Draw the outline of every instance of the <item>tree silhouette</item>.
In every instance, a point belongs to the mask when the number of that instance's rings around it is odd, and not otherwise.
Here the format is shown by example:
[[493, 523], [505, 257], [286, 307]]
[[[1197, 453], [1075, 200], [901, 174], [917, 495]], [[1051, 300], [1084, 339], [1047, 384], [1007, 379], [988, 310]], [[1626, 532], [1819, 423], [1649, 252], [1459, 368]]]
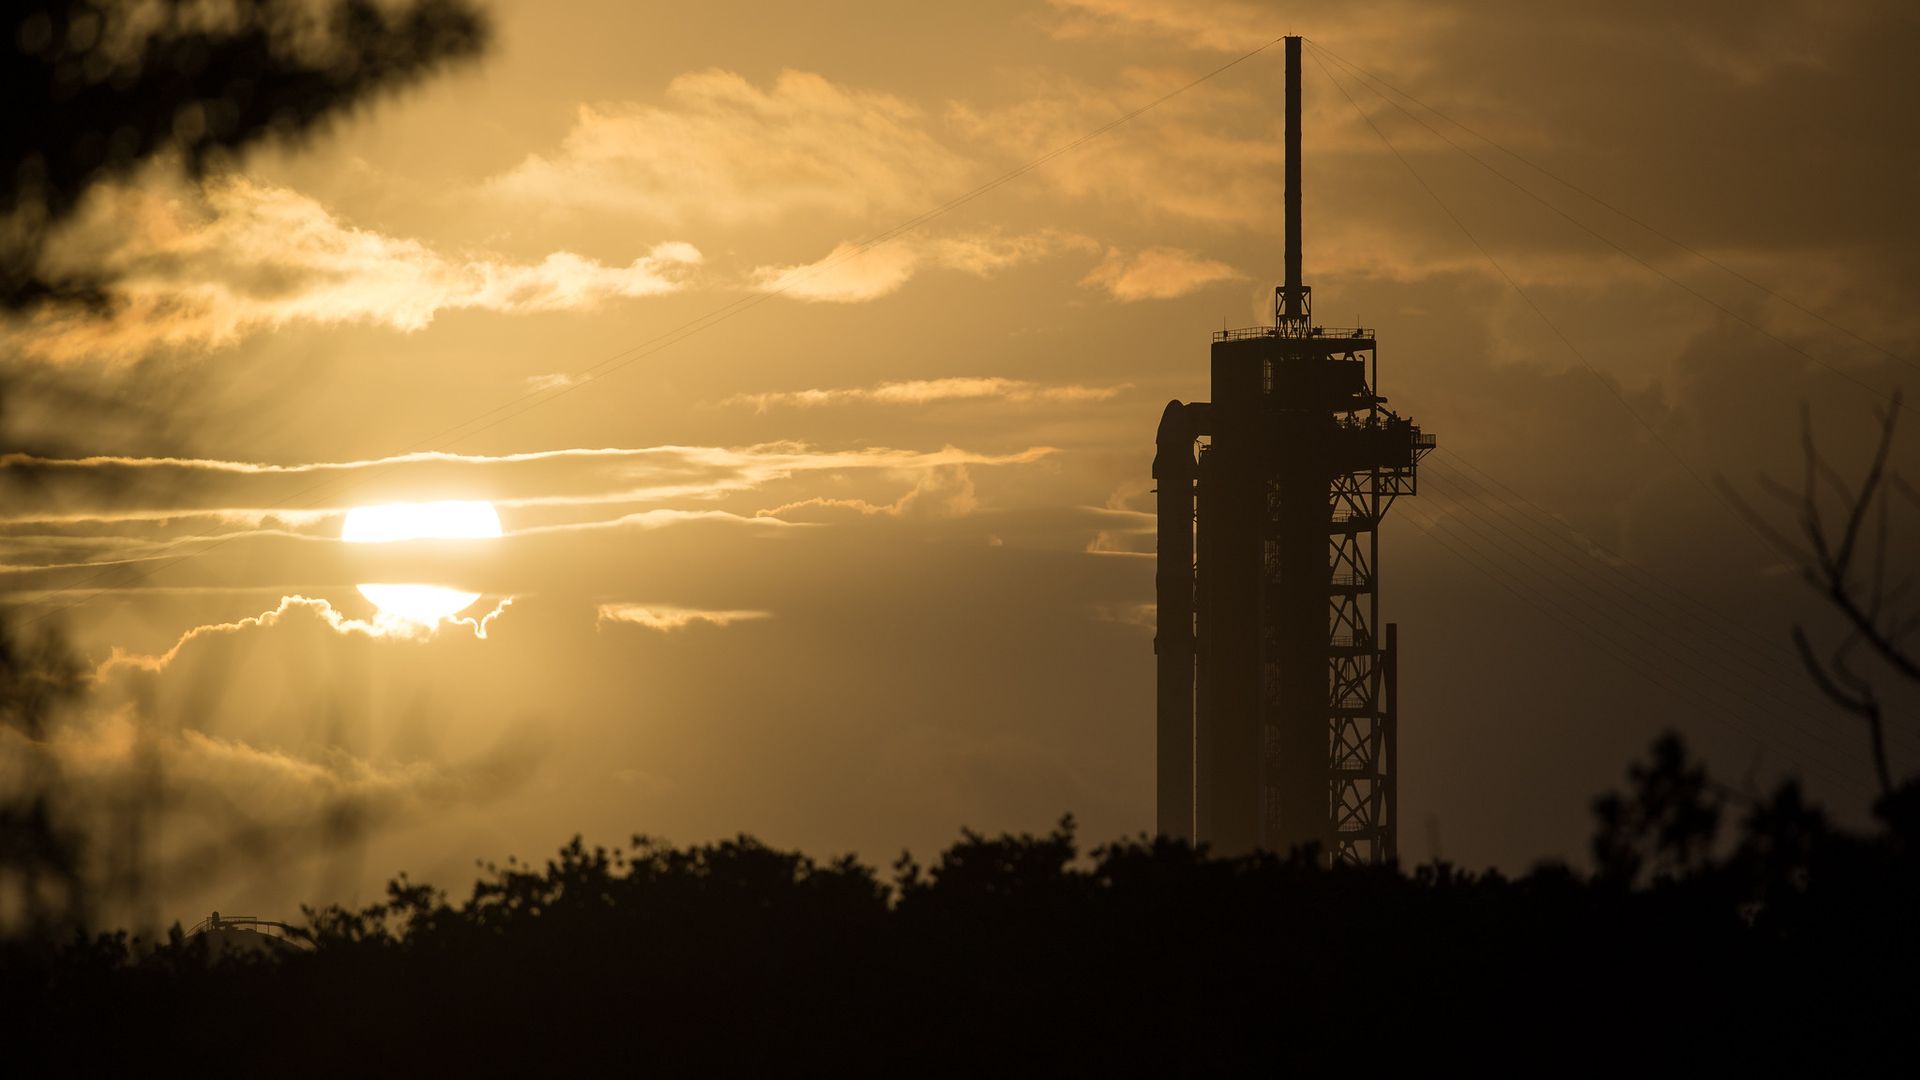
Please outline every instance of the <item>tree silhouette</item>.
[[[0, 952], [0, 1014], [18, 1021], [11, 1061], [124, 1073], [148, 1047], [167, 1047], [164, 1065], [327, 1073], [368, 1068], [496, 1075], [590, 1071], [720, 1072], [1194, 1074], [1431, 1067], [1439, 1056], [1530, 1071], [1909, 1072], [1915, 1049], [1913, 968], [1920, 946], [1911, 912], [1920, 898], [1920, 784], [1900, 787], [1867, 833], [1837, 829], [1790, 784], [1728, 816], [1729, 794], [1670, 736], [1628, 770], [1625, 788], [1597, 801], [1595, 874], [1547, 864], [1518, 877], [1449, 868], [1342, 867], [1263, 853], [1223, 860], [1179, 841], [1132, 839], [1083, 852], [1070, 818], [1045, 835], [964, 835], [925, 867], [903, 857], [888, 880], [850, 858], [819, 861], [743, 838], [681, 849], [641, 837], [615, 850], [572, 841], [545, 862], [486, 865], [464, 899], [401, 877], [377, 905], [310, 911], [312, 947], [269, 961], [210, 955], [187, 937], [152, 947], [109, 936], [23, 960]], [[111, 1013], [117, 1039], [82, 1037]], [[1733, 828], [1723, 851], [1713, 841], [1723, 816]]]
[[[298, 142], [375, 97], [408, 86], [451, 63], [475, 57], [486, 42], [487, 22], [465, 0], [207, 0], [44, 0], [8, 6], [0, 46], [9, 57], [0, 70], [0, 238], [0, 314], [47, 302], [104, 303], [107, 280], [95, 272], [49, 274], [41, 259], [55, 229], [74, 215], [89, 189], [147, 166], [174, 166], [195, 178], [265, 141]], [[0, 610], [0, 867], [0, 935], [43, 943], [86, 924], [96, 890], [86, 877], [86, 840], [58, 805], [67, 785], [47, 744], [62, 707], [84, 692], [84, 673], [56, 627], [42, 620], [23, 630], [15, 612]], [[22, 371], [0, 372], [0, 437], [8, 451], [45, 450], [19, 445], [9, 389], [28, 380]]]
[[[1737, 503], [1749, 520], [1784, 554], [1793, 560], [1802, 577], [1840, 618], [1847, 632], [1823, 654], [1804, 625], [1793, 626], [1791, 638], [1806, 669], [1819, 690], [1840, 708], [1862, 719], [1868, 728], [1870, 750], [1882, 798], [1891, 798], [1896, 784], [1887, 758], [1882, 704], [1871, 679], [1857, 668], [1862, 652], [1878, 660], [1897, 677], [1920, 685], [1920, 653], [1911, 640], [1920, 627], [1920, 606], [1915, 606], [1913, 569], [1893, 563], [1900, 554], [1891, 530], [1891, 506], [1896, 497], [1920, 511], [1920, 491], [1889, 466], [1903, 399], [1897, 390], [1881, 412], [1879, 439], [1857, 488], [1818, 450], [1810, 413], [1803, 408], [1802, 433], [1804, 476], [1798, 492], [1763, 476], [1763, 488], [1796, 511], [1799, 536], [1785, 535], [1743, 501]], [[1838, 500], [1837, 521], [1831, 519], [1828, 505]]]
[[40, 940], [70, 935], [84, 928], [88, 917], [81, 838], [57, 813], [53, 798], [60, 788], [59, 766], [46, 746], [58, 709], [82, 693], [86, 673], [61, 636], [44, 627], [25, 634], [8, 624], [7, 612], [0, 610], [0, 739], [5, 745], [6, 790], [0, 793], [0, 935], [13, 934]]
[[451, 63], [476, 56], [486, 42], [487, 22], [465, 0], [411, 0], [402, 4], [367, 0], [215, 0], [211, 1], [32, 0], [9, 7], [6, 63], [0, 67], [0, 160], [9, 163], [0, 173], [0, 310], [19, 309], [53, 298], [102, 302], [104, 281], [97, 274], [48, 272], [41, 259], [53, 229], [73, 215], [86, 192], [101, 181], [127, 177], [144, 164], [170, 158], [193, 177], [263, 141], [297, 142], [374, 97], [412, 84]]

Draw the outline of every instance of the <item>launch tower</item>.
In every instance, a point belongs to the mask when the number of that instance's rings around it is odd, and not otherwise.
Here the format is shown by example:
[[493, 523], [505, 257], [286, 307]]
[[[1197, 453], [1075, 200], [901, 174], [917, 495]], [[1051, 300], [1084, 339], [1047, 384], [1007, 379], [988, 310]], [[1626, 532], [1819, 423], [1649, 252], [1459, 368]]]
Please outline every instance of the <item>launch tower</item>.
[[1158, 429], [1153, 475], [1157, 483], [1157, 815], [1160, 834], [1207, 843], [1223, 854], [1317, 845], [1324, 860], [1377, 864], [1396, 855], [1396, 627], [1379, 628], [1378, 526], [1395, 497], [1416, 494], [1417, 465], [1436, 440], [1388, 409], [1379, 393], [1377, 345], [1373, 331], [1313, 325], [1310, 289], [1302, 283], [1300, 37], [1286, 38], [1285, 284], [1275, 289], [1273, 325], [1219, 332], [1211, 347], [1212, 402], [1169, 402]]

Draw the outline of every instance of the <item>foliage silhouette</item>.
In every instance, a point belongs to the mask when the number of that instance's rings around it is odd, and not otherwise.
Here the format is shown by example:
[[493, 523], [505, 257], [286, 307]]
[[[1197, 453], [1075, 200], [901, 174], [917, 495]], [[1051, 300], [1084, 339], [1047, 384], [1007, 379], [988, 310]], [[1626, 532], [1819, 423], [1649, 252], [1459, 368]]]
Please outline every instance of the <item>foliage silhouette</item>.
[[7, 766], [0, 795], [0, 932], [10, 930], [36, 940], [81, 929], [87, 918], [82, 842], [76, 830], [56, 812], [52, 798], [60, 786], [59, 766], [45, 747], [58, 708], [84, 692], [85, 670], [59, 634], [43, 626], [27, 633], [12, 625], [5, 610], [0, 610], [0, 765]]
[[[480, 1075], [620, 1068], [661, 1071], [1201, 1073], [1433, 1065], [1439, 1061], [1587, 1074], [1634, 1068], [1885, 1073], [1914, 1058], [1912, 969], [1920, 948], [1911, 913], [1920, 897], [1920, 785], [1909, 783], [1879, 803], [1871, 833], [1838, 831], [1790, 785], [1748, 805], [1724, 843], [1713, 842], [1728, 799], [1670, 737], [1630, 772], [1628, 789], [1598, 801], [1597, 873], [1548, 864], [1517, 878], [1435, 864], [1414, 869], [1324, 867], [1308, 856], [1218, 859], [1179, 842], [1127, 840], [1082, 854], [1070, 818], [1045, 836], [965, 836], [926, 868], [903, 857], [887, 879], [849, 858], [821, 862], [746, 839], [681, 849], [638, 837], [625, 849], [588, 848], [577, 838], [542, 865], [487, 866], [464, 901], [403, 877], [372, 907], [309, 911], [313, 948], [276, 962], [213, 961], [180, 936], [154, 948], [116, 934], [0, 957], [0, 1006], [16, 1027], [15, 1059], [112, 1072], [152, 1064], [311, 1073], [424, 1069]], [[116, 1038], [88, 1038], [107, 1016]]]
[[[465, 0], [30, 0], [10, 6], [0, 24], [1, 67], [0, 168], [0, 314], [18, 314], [46, 302], [108, 303], [111, 280], [97, 269], [50, 271], [42, 259], [54, 230], [77, 213], [88, 190], [148, 167], [177, 168], [196, 178], [263, 142], [297, 143], [362, 105], [482, 51], [489, 23]], [[57, 928], [82, 926], [107, 898], [136, 902], [149, 887], [144, 819], [164, 800], [164, 784], [150, 761], [122, 794], [116, 820], [109, 845], [72, 820], [76, 793], [50, 750], [60, 708], [82, 694], [87, 678], [44, 611], [25, 634], [14, 612], [0, 610], [0, 935], [43, 944]], [[55, 447], [26, 445], [16, 427], [42, 431], [50, 425], [32, 411], [53, 406], [94, 421], [127, 418], [121, 403], [99, 400], [40, 372], [0, 370], [0, 429], [8, 451], [54, 453]], [[322, 843], [358, 826], [349, 821], [344, 829], [322, 822]], [[228, 862], [242, 830], [222, 839]], [[219, 865], [201, 865], [202, 876], [220, 872]]]
[[47, 300], [105, 301], [102, 277], [48, 272], [40, 260], [52, 229], [74, 214], [86, 192], [100, 182], [125, 177], [146, 163], [172, 156], [194, 177], [264, 140], [298, 141], [381, 93], [397, 90], [482, 50], [488, 23], [465, 0], [409, 0], [401, 4], [368, 0], [218, 0], [206, 4], [177, 0], [41, 0], [10, 6], [0, 47], [10, 54], [0, 71], [0, 158], [9, 164], [0, 174], [0, 310], [19, 309]]

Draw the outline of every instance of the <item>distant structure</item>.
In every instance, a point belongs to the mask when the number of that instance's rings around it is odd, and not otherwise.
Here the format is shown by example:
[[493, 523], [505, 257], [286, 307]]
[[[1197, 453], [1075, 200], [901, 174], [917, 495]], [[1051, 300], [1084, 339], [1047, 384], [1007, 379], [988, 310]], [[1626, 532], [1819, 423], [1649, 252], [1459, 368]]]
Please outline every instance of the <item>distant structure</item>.
[[303, 951], [299, 943], [307, 939], [306, 932], [283, 922], [248, 916], [223, 916], [217, 911], [188, 931], [186, 937], [203, 943], [208, 959], [223, 959], [235, 956], [251, 958], [261, 956], [282, 957]]
[[1313, 325], [1310, 289], [1302, 283], [1300, 37], [1287, 37], [1286, 60], [1285, 284], [1276, 289], [1273, 325], [1219, 332], [1211, 345], [1212, 403], [1170, 401], [1159, 426], [1153, 475], [1157, 483], [1157, 817], [1161, 835], [1205, 842], [1224, 855], [1317, 844], [1325, 860], [1376, 864], [1396, 856], [1396, 626], [1379, 627], [1378, 526], [1394, 497], [1415, 494], [1417, 465], [1436, 440], [1383, 406], [1374, 332]]

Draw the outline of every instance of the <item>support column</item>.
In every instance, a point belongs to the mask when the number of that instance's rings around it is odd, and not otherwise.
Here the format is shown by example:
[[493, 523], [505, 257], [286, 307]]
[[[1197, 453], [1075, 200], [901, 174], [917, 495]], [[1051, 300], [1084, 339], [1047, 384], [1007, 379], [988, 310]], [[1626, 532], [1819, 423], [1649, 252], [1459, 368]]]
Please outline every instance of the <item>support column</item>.
[[1380, 830], [1381, 842], [1380, 863], [1390, 863], [1397, 860], [1397, 830], [1399, 815], [1397, 797], [1397, 705], [1398, 671], [1397, 623], [1387, 623], [1385, 629], [1385, 647], [1383, 656], [1384, 678], [1384, 707], [1382, 713], [1382, 729], [1385, 740], [1383, 789], [1384, 813]]
[[1167, 404], [1158, 430], [1152, 474], [1157, 486], [1158, 543], [1156, 569], [1156, 625], [1155, 648], [1157, 659], [1156, 794], [1157, 833], [1171, 839], [1194, 841], [1194, 734], [1195, 646], [1193, 609], [1195, 436], [1188, 407], [1176, 400]]

